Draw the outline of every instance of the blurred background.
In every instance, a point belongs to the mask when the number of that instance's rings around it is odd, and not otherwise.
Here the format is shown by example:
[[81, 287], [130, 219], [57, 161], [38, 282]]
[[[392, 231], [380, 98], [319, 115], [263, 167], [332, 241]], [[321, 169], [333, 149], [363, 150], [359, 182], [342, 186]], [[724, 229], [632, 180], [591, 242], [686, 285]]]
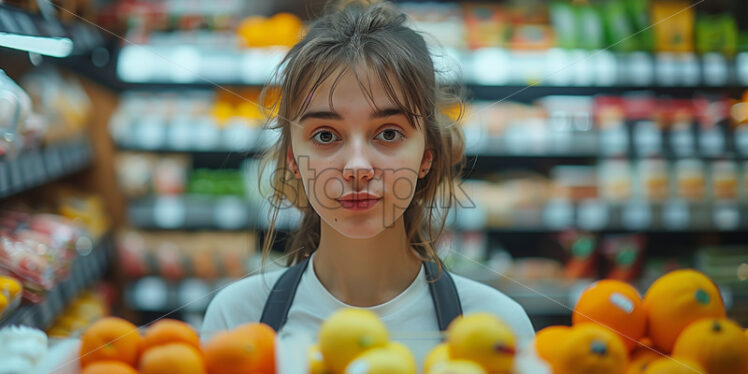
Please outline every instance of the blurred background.
[[[645, 290], [655, 278], [673, 269], [693, 266], [717, 282], [731, 318], [748, 325], [748, 26], [748, 3], [738, 0], [681, 1], [671, 0], [507, 1], [398, 2], [414, 27], [426, 33], [444, 84], [467, 88], [466, 113], [462, 121], [467, 141], [467, 168], [462, 178], [462, 205], [452, 210], [439, 249], [460, 252], [444, 258], [453, 271], [500, 289], [525, 307], [537, 329], [553, 324], [570, 324], [571, 310], [581, 290], [596, 279], [616, 277]], [[140, 325], [166, 315], [198, 326], [215, 290], [260, 267], [259, 252], [269, 209], [257, 189], [258, 154], [277, 138], [262, 128], [262, 111], [253, 104], [276, 65], [323, 8], [323, 0], [158, 0], [142, 1], [64, 0], [50, 1], [0, 0], [0, 275], [0, 325], [24, 323], [46, 330], [50, 336], [70, 336], [103, 314], [120, 315]], [[278, 224], [285, 234], [294, 229], [299, 213], [282, 209]], [[23, 288], [2, 286], [9, 276], [19, 280]], [[278, 258], [285, 242], [283, 233], [274, 244]]]

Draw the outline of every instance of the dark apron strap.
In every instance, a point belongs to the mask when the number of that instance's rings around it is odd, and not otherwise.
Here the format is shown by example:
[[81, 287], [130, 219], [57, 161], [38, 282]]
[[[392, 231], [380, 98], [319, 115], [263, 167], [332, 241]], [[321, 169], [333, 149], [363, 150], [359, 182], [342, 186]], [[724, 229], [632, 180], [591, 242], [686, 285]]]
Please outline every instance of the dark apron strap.
[[424, 263], [426, 276], [435, 310], [440, 331], [446, 331], [448, 326], [454, 319], [462, 314], [462, 308], [458, 293], [452, 277], [448, 271], [443, 267], [441, 274], [437, 279], [439, 272], [438, 266], [435, 262], [429, 261]]
[[[277, 332], [281, 329], [286, 322], [289, 311], [302, 276], [309, 262], [308, 258], [286, 270], [276, 282], [271, 291], [265, 304], [260, 322], [267, 324]], [[434, 282], [438, 274], [438, 268], [435, 262], [424, 262], [426, 276], [434, 305], [440, 331], [445, 331], [452, 320], [462, 314], [461, 303], [452, 277], [446, 269], [442, 269], [441, 276]]]
[[268, 325], [278, 332], [286, 322], [289, 311], [302, 276], [309, 262], [309, 257], [301, 262], [287, 269], [275, 283], [266, 301], [260, 321]]

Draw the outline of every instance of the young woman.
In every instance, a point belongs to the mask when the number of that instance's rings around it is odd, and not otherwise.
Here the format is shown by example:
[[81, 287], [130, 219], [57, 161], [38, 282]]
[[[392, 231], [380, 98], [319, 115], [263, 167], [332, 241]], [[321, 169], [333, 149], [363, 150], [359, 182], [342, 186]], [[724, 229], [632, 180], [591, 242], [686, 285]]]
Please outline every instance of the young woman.
[[287, 255], [290, 268], [244, 278], [218, 293], [208, 308], [202, 329], [202, 337], [249, 322], [264, 321], [278, 330], [306, 333], [315, 338], [321, 323], [336, 310], [346, 307], [367, 309], [379, 315], [394, 339], [409, 346], [419, 361], [440, 341], [440, 331], [458, 314], [482, 311], [495, 314], [513, 329], [521, 346], [532, 340], [535, 331], [522, 307], [496, 289], [443, 270], [434, 246], [446, 218], [446, 210], [455, 200], [455, 180], [464, 161], [464, 142], [461, 127], [442, 113], [446, 105], [437, 83], [435, 69], [423, 37], [405, 25], [406, 17], [388, 3], [363, 4], [353, 3], [314, 22], [303, 39], [290, 50], [283, 63], [276, 117], [280, 138], [265, 159], [273, 165], [273, 219], [264, 244], [263, 260], [274, 237], [272, 224], [282, 203], [287, 200], [303, 212], [303, 221], [289, 241]]

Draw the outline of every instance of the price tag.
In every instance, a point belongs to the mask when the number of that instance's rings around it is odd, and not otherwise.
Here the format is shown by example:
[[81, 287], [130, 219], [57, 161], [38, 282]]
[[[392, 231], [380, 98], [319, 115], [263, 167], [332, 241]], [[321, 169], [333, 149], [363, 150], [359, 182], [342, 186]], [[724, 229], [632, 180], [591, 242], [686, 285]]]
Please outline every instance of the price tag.
[[179, 307], [183, 307], [184, 310], [190, 311], [201, 312], [206, 310], [211, 298], [210, 299], [211, 288], [207, 283], [199, 279], [190, 278], [183, 281], [181, 283], [178, 290], [178, 297]]
[[717, 229], [722, 230], [733, 230], [739, 227], [740, 223], [740, 214], [738, 208], [733, 202], [731, 203], [723, 202], [725, 203], [719, 203], [714, 206], [714, 224]]
[[166, 308], [168, 301], [168, 289], [166, 284], [160, 277], [150, 276], [139, 279], [132, 287], [131, 302], [138, 308], [145, 311], [158, 311], [163, 310]]
[[687, 203], [681, 200], [668, 200], [663, 207], [662, 218], [664, 227], [668, 229], [680, 230], [688, 228], [690, 221], [690, 211]]
[[610, 216], [608, 206], [600, 200], [589, 199], [581, 202], [578, 208], [578, 212], [577, 223], [579, 228], [590, 230], [597, 230], [605, 228], [608, 224]]
[[728, 75], [728, 70], [727, 63], [724, 57], [721, 53], [715, 53], [714, 52], [705, 54], [703, 58], [704, 74], [704, 80], [706, 85], [715, 86], [727, 85]]
[[736, 60], [737, 75], [739, 83], [744, 86], [748, 84], [748, 52], [742, 52], [737, 55]]
[[717, 126], [713, 126], [707, 129], [702, 128], [699, 139], [700, 150], [702, 154], [712, 156], [717, 156], [724, 153], [726, 140], [722, 130]]
[[561, 229], [570, 227], [573, 225], [574, 213], [574, 209], [572, 203], [567, 200], [555, 199], [557, 200], [551, 200], [546, 206], [543, 212], [543, 221], [546, 226], [552, 229]]
[[643, 230], [651, 226], [652, 222], [652, 210], [648, 203], [641, 201], [630, 201], [622, 206], [622, 222], [624, 227], [635, 230]]
[[181, 227], [184, 225], [186, 218], [186, 208], [183, 200], [176, 197], [160, 197], [155, 200], [153, 208], [154, 222], [159, 228], [172, 229]]
[[635, 52], [628, 55], [627, 73], [628, 81], [635, 86], [647, 86], [652, 85], [654, 78], [654, 63], [652, 58], [649, 54], [642, 52]]
[[224, 197], [217, 200], [214, 210], [214, 222], [217, 227], [223, 229], [236, 229], [247, 228], [248, 224], [249, 208], [247, 204], [241, 199], [237, 197]]

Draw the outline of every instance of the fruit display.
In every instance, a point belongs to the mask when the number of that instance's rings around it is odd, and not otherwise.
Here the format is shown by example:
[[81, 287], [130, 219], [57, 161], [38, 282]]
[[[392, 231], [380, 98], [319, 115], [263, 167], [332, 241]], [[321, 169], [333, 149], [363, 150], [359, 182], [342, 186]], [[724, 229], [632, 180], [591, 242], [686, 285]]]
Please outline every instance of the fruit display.
[[50, 328], [45, 333], [51, 338], [61, 339], [74, 336], [97, 320], [105, 316], [109, 315], [109, 306], [104, 296], [101, 292], [90, 290], [86, 290], [73, 299], [62, 313], [57, 318]]
[[724, 305], [718, 290], [712, 281], [702, 273], [688, 268], [667, 273], [653, 283], [642, 298], [636, 289], [623, 282], [612, 280], [601, 280], [585, 289], [578, 300], [574, 310], [572, 326], [550, 326], [538, 332], [533, 347], [538, 358], [548, 363], [554, 374], [579, 373], [619, 373], [623, 374], [648, 373], [748, 373], [748, 337], [740, 326], [725, 317]]

